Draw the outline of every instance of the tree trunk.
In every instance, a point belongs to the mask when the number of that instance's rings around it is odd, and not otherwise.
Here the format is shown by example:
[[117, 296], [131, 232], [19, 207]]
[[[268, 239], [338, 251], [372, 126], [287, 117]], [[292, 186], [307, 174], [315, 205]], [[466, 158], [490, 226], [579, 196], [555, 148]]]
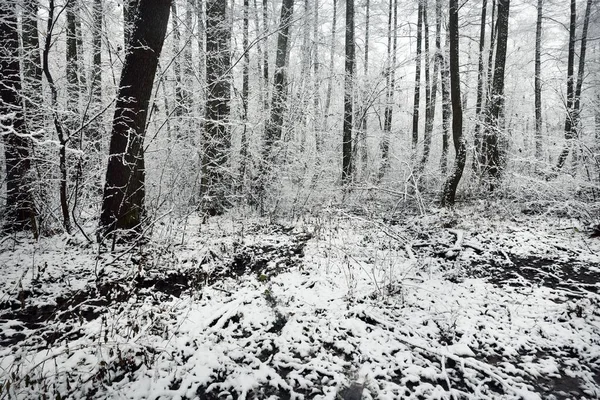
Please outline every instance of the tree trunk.
[[[449, 145], [450, 127], [450, 120], [452, 112], [451, 108], [450, 91], [450, 74], [448, 62], [449, 37], [448, 31], [446, 34], [444, 50], [439, 50], [438, 54], [441, 73], [442, 110], [442, 151], [440, 165], [442, 175], [446, 175], [447, 171], [447, 158]], [[442, 0], [436, 0], [436, 24], [441, 24], [442, 16]]]
[[71, 225], [68, 202], [68, 168], [67, 163], [66, 148], [70, 140], [69, 131], [66, 132], [58, 112], [58, 90], [49, 69], [49, 54], [52, 43], [53, 28], [56, 22], [54, 18], [55, 5], [54, 0], [50, 0], [48, 7], [48, 16], [42, 65], [43, 71], [51, 91], [51, 103], [54, 125], [57, 133], [59, 144], [59, 159], [60, 181], [59, 193], [60, 197], [60, 203], [63, 219], [63, 227], [67, 233], [71, 233]]
[[[92, 38], [92, 49], [93, 59], [91, 85], [91, 92], [92, 104], [94, 104], [94, 111], [98, 111], [102, 102], [102, 38], [103, 0], [93, 0], [93, 15]], [[87, 129], [88, 135], [88, 139], [94, 148], [99, 152], [101, 148], [102, 133], [101, 124], [97, 123]]]
[[124, 32], [124, 44], [125, 54], [129, 52], [130, 44], [131, 33], [133, 29], [133, 25], [135, 20], [137, 8], [139, 0], [123, 0]]
[[[367, 134], [368, 126], [368, 113], [369, 105], [366, 98], [367, 91], [365, 87], [365, 96], [363, 96], [363, 101], [364, 99], [362, 118], [360, 130], [360, 151], [362, 164], [365, 171], [368, 163]], [[365, 32], [364, 57], [364, 74], [365, 84], [367, 83], [369, 68], [369, 59], [370, 13], [370, 0], [366, 0], [365, 9], [366, 7]]]
[[243, 5], [243, 35], [242, 44], [244, 51], [244, 55], [242, 77], [242, 117], [243, 129], [241, 141], [240, 162], [239, 182], [238, 186], [243, 190], [247, 164], [247, 151], [248, 143], [247, 136], [248, 114], [249, 79], [249, 71], [250, 61], [248, 44], [249, 28], [249, 0], [244, 0]]
[[535, 87], [534, 92], [535, 100], [534, 98], [535, 108], [535, 157], [539, 162], [542, 158], [542, 105], [541, 60], [542, 23], [543, 11], [543, 0], [538, 0], [537, 7], [536, 37], [535, 48]]
[[454, 146], [456, 154], [455, 163], [452, 173], [447, 179], [443, 189], [442, 202], [442, 206], [454, 206], [455, 200], [456, 190], [462, 176], [466, 160], [466, 145], [462, 131], [462, 108], [459, 69], [459, 42], [458, 11], [459, 9], [458, 0], [449, 0], [450, 6], [449, 28], [450, 44], [450, 80], [452, 103], [452, 126]]
[[355, 62], [354, 24], [354, 0], [346, 0], [346, 21], [345, 44], [345, 72], [344, 95], [344, 111], [343, 134], [342, 157], [342, 184], [349, 184], [352, 176], [352, 143], [353, 109], [354, 68]]
[[492, 89], [490, 101], [489, 112], [486, 121], [486, 132], [485, 136], [486, 144], [486, 149], [488, 153], [487, 159], [486, 170], [490, 180], [490, 190], [494, 190], [500, 178], [502, 158], [499, 139], [501, 133], [502, 125], [501, 120], [505, 103], [504, 92], [505, 67], [508, 35], [508, 27], [510, 0], [498, 0], [498, 16], [497, 25], [498, 33]]
[[231, 175], [226, 171], [230, 156], [231, 134], [229, 127], [230, 101], [230, 41], [231, 33], [227, 11], [227, 2], [219, 0], [208, 0], [206, 4], [206, 75], [207, 93], [203, 147], [202, 177], [201, 184], [202, 209], [205, 214], [212, 216], [222, 214], [229, 205], [227, 198], [230, 190]]
[[168, 24], [171, 0], [139, 0], [138, 10], [131, 37], [131, 48], [125, 58], [114, 117], [110, 145], [110, 149], [100, 221], [100, 234], [105, 235], [119, 229], [136, 231], [140, 234], [145, 211], [144, 207], [145, 193], [144, 181], [145, 175], [143, 146], [149, 102], [152, 93], [153, 83]]
[[437, 56], [437, 52], [440, 47], [440, 26], [436, 22], [436, 51], [434, 59], [434, 65], [432, 79], [429, 78], [430, 63], [429, 38], [429, 27], [427, 15], [427, 1], [425, 0], [423, 20], [424, 24], [425, 40], [425, 56], [426, 60], [425, 64], [426, 74], [426, 116], [424, 136], [424, 145], [420, 168], [421, 172], [425, 169], [429, 157], [431, 145], [433, 126], [434, 121], [437, 96], [437, 89], [439, 65]]
[[473, 157], [473, 171], [480, 171], [480, 160], [482, 152], [482, 123], [481, 116], [483, 108], [484, 84], [485, 75], [484, 54], [485, 45], [486, 25], [487, 0], [483, 0], [481, 14], [479, 44], [478, 67], [478, 72], [475, 117], [475, 122], [474, 147], [475, 151]]
[[329, 75], [326, 95], [325, 104], [325, 120], [324, 129], [328, 129], [327, 122], [329, 117], [329, 113], [331, 100], [333, 81], [334, 70], [334, 66], [336, 35], [337, 11], [337, 0], [333, 0], [333, 15], [332, 28], [330, 47], [330, 56], [329, 69], [328, 71]]
[[421, 51], [423, 7], [422, 0], [419, 0], [418, 11], [417, 34], [416, 66], [415, 73], [414, 102], [413, 107], [412, 137], [412, 146], [415, 151], [418, 143], [420, 99], [421, 62]]
[[181, 36], [179, 18], [177, 10], [176, 0], [173, 0], [171, 4], [171, 18], [172, 22], [173, 46], [173, 68], [175, 83], [175, 105], [173, 111], [175, 117], [181, 117], [183, 114], [183, 102], [182, 75], [180, 51]]
[[19, 60], [19, 42], [16, 7], [14, 1], [0, 5], [2, 16], [0, 20], [0, 70], [0, 114], [2, 120], [0, 126], [0, 133], [3, 138], [6, 167], [6, 209], [4, 230], [13, 231], [20, 231], [32, 229], [36, 235], [35, 212], [29, 179], [31, 167], [30, 152], [31, 141], [26, 137], [26, 131], [21, 94], [21, 80]]
[[[584, 22], [581, 39], [577, 79], [576, 85], [574, 82], [574, 65], [576, 34], [576, 5], [574, 0], [572, 0], [571, 7], [570, 38], [569, 47], [567, 93], [567, 117], [565, 123], [565, 138], [567, 142], [559, 157], [557, 165], [558, 170], [562, 169], [573, 143], [578, 137], [578, 127], [580, 120], [580, 100], [584, 75], [588, 31], [592, 0], [587, 0]], [[576, 159], [577, 155], [575, 150], [572, 158]]]
[[68, 0], [66, 12], [67, 17], [66, 36], [66, 43], [67, 47], [66, 58], [67, 97], [67, 110], [69, 114], [68, 119], [69, 122], [68, 127], [71, 132], [76, 126], [76, 120], [79, 116], [78, 106], [79, 100], [79, 83], [78, 74], [79, 68], [77, 42], [76, 17], [76, 13], [78, 9], [76, 5], [76, 0]]
[[24, 94], [23, 98], [25, 119], [29, 132], [35, 132], [43, 128], [43, 115], [40, 109], [43, 102], [42, 74], [38, 23], [38, 16], [39, 0], [23, 0], [23, 7], [22, 29], [23, 51], [22, 67], [24, 80], [23, 84]]
[[383, 138], [381, 144], [381, 153], [382, 159], [377, 180], [382, 180], [390, 165], [389, 158], [389, 150], [390, 144], [391, 128], [393, 117], [393, 106], [395, 90], [396, 49], [397, 45], [397, 0], [389, 0], [388, 19], [387, 63], [386, 78], [386, 103], [384, 113], [384, 121]]
[[[264, 40], [265, 45], [263, 51], [263, 77], [265, 84], [266, 93], [265, 94], [265, 110], [267, 110], [269, 106], [269, 85], [270, 81], [269, 68], [269, 55], [267, 41], [267, 36]], [[263, 30], [266, 35], [269, 30], [268, 11], [268, 0], [263, 0], [262, 5]]]

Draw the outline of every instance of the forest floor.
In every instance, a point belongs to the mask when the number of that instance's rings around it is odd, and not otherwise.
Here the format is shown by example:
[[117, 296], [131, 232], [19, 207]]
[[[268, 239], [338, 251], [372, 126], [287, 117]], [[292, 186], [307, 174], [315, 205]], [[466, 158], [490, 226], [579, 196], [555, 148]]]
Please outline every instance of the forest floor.
[[137, 246], [117, 246], [113, 251], [87, 243], [82, 237], [61, 235], [36, 241], [20, 236], [0, 238], [0, 399], [107, 399], [598, 399], [600, 395], [600, 239], [590, 239], [583, 221], [538, 210], [488, 208], [478, 205], [451, 211], [432, 210], [423, 215], [384, 217], [335, 209], [320, 212], [318, 216], [275, 221], [233, 213], [201, 223], [200, 218], [191, 218], [179, 226], [156, 223], [151, 241]]

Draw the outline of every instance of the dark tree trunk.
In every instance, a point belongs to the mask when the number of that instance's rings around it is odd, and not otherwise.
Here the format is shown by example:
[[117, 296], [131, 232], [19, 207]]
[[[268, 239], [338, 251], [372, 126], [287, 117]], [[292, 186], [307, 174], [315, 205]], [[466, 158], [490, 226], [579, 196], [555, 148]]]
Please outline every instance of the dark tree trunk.
[[30, 153], [31, 142], [25, 137], [26, 131], [21, 94], [21, 83], [19, 59], [19, 39], [17, 27], [17, 18], [15, 2], [8, 2], [0, 5], [1, 16], [0, 21], [0, 82], [0, 115], [4, 116], [0, 129], [0, 133], [3, 138], [6, 167], [6, 208], [4, 218], [4, 228], [9, 231], [21, 231], [31, 229], [36, 233], [35, 212], [29, 180], [31, 166]]
[[505, 103], [504, 92], [505, 69], [507, 45], [509, 12], [510, 0], [498, 0], [498, 19], [497, 23], [498, 35], [496, 50], [494, 71], [491, 96], [490, 100], [489, 111], [486, 121], [486, 130], [485, 137], [487, 154], [487, 163], [485, 167], [490, 179], [490, 190], [494, 190], [499, 180], [501, 172], [502, 153], [499, 138], [501, 133], [502, 125], [501, 120]]
[[171, 0], [139, 0], [138, 11], [131, 36], [131, 48], [125, 58], [114, 117], [110, 145], [110, 150], [100, 222], [100, 234], [105, 235], [119, 229], [141, 232], [144, 214], [145, 186], [144, 151], [143, 144], [150, 97], [152, 93], [153, 83], [168, 24]]
[[482, 151], [482, 123], [481, 116], [483, 108], [485, 71], [484, 57], [486, 26], [487, 0], [483, 0], [482, 7], [480, 25], [479, 47], [478, 64], [478, 73], [475, 118], [476, 119], [475, 123], [474, 146], [475, 152], [473, 156], [473, 171], [479, 171], [480, 167], [480, 162]]
[[393, 106], [395, 90], [396, 51], [397, 43], [397, 0], [390, 0], [389, 4], [388, 17], [387, 65], [386, 76], [386, 102], [384, 112], [384, 121], [383, 138], [381, 144], [381, 155], [382, 159], [378, 177], [379, 181], [383, 178], [390, 166], [389, 155], [391, 129], [393, 117]]
[[[365, 171], [368, 163], [367, 134], [368, 126], [368, 114], [369, 104], [367, 104], [366, 95], [367, 91], [365, 87], [365, 96], [363, 96], [363, 108], [361, 117], [360, 136], [360, 152], [362, 164]], [[364, 57], [364, 74], [365, 84], [367, 83], [369, 68], [369, 57], [370, 23], [370, 0], [366, 0], [365, 9], [366, 7], [365, 30]]]
[[[567, 115], [565, 123], [565, 138], [567, 142], [559, 157], [557, 165], [558, 170], [562, 169], [575, 139], [578, 139], [578, 127], [580, 119], [580, 100], [584, 75], [588, 31], [592, 0], [587, 0], [584, 22], [581, 39], [577, 79], [577, 83], [574, 83], [574, 63], [576, 39], [576, 5], [574, 0], [572, 0], [571, 7], [570, 37], [568, 63], [567, 100]], [[573, 158], [576, 159], [577, 153], [574, 149]]]
[[226, 171], [230, 156], [231, 134], [229, 127], [230, 101], [230, 43], [231, 33], [227, 11], [227, 2], [219, 0], [208, 0], [206, 4], [206, 75], [207, 93], [203, 147], [202, 177], [201, 184], [202, 208], [204, 213], [211, 216], [221, 214], [230, 203], [227, 199], [231, 186], [231, 174]]
[[[266, 91], [265, 96], [265, 109], [268, 109], [270, 76], [269, 73], [269, 49], [267, 45], [267, 38], [265, 37], [264, 43], [265, 45], [263, 51], [263, 77]], [[265, 34], [269, 31], [268, 10], [268, 0], [263, 0], [262, 5], [262, 12], [263, 30]]]
[[418, 11], [417, 34], [416, 65], [415, 76], [414, 98], [413, 107], [412, 134], [412, 147], [416, 150], [419, 134], [419, 121], [420, 99], [421, 62], [421, 57], [423, 14], [423, 5], [421, 0], [419, 0]]
[[440, 26], [436, 22], [436, 52], [434, 56], [434, 65], [432, 79], [429, 78], [430, 63], [429, 38], [429, 27], [427, 15], [427, 1], [425, 0], [423, 20], [424, 24], [425, 42], [425, 56], [426, 60], [425, 64], [426, 74], [426, 117], [424, 135], [424, 141], [423, 156], [421, 160], [420, 170], [424, 171], [429, 157], [432, 138], [433, 125], [434, 121], [437, 96], [437, 89], [439, 65], [437, 56], [437, 52], [440, 47]]
[[344, 185], [350, 183], [352, 175], [352, 143], [353, 109], [353, 94], [355, 62], [354, 24], [354, 0], [346, 0], [346, 22], [345, 45], [345, 73], [344, 96], [344, 112], [343, 133], [342, 156], [342, 181]]
[[79, 115], [78, 107], [79, 99], [79, 80], [78, 76], [79, 68], [77, 41], [76, 16], [77, 10], [76, 0], [69, 0], [67, 3], [67, 10], [66, 43], [67, 47], [66, 58], [67, 96], [67, 110], [69, 113], [68, 120], [69, 122], [68, 127], [71, 132], [76, 126], [75, 122]]
[[39, 131], [43, 125], [43, 116], [40, 110], [43, 100], [42, 75], [40, 48], [38, 25], [38, 16], [39, 0], [23, 0], [23, 7], [22, 29], [23, 51], [22, 67], [24, 80], [23, 84], [24, 94], [24, 111], [26, 123], [28, 130], [32, 132]]
[[543, 11], [543, 0], [538, 0], [537, 7], [536, 37], [535, 50], [535, 87], [534, 92], [535, 100], [534, 98], [535, 108], [535, 157], [538, 161], [542, 159], [542, 105], [541, 60], [542, 23]]
[[271, 115], [265, 130], [264, 145], [264, 150], [265, 160], [271, 160], [272, 152], [272, 148], [276, 141], [280, 140], [282, 136], [283, 118], [287, 100], [287, 57], [290, 27], [292, 21], [294, 0], [284, 0], [282, 4], [276, 58], [272, 99], [271, 104]]
[[241, 141], [240, 163], [239, 182], [239, 186], [243, 190], [247, 164], [247, 156], [248, 138], [247, 140], [248, 110], [249, 82], [249, 71], [250, 61], [248, 44], [249, 28], [249, 0], [244, 0], [243, 7], [243, 36], [242, 43], [244, 51], [244, 59], [242, 75], [242, 115], [243, 129]]
[[176, 2], [177, 1], [173, 0], [171, 6], [172, 33], [173, 37], [173, 68], [175, 83], [175, 105], [173, 111], [174, 117], [181, 117], [184, 109], [183, 104], [182, 74], [180, 50], [181, 35], [179, 19]]
[[[438, 54], [441, 73], [442, 110], [442, 151], [440, 165], [442, 175], [447, 174], [447, 158], [449, 145], [450, 127], [450, 120], [452, 112], [451, 108], [450, 91], [450, 74], [448, 62], [449, 36], [448, 32], [446, 32], [444, 51], [440, 50]], [[441, 24], [442, 14], [442, 0], [436, 0], [436, 24]]]
[[[103, 31], [102, 27], [103, 17], [103, 0], [93, 0], [93, 15], [92, 38], [92, 50], [93, 58], [91, 84], [91, 96], [94, 107], [93, 111], [98, 112], [102, 103], [102, 35]], [[102, 128], [100, 123], [95, 123], [87, 129], [88, 139], [95, 150], [99, 152], [101, 148], [102, 134]]]
[[454, 146], [456, 154], [455, 163], [452, 173], [447, 179], [443, 189], [442, 202], [442, 206], [453, 206], [455, 201], [456, 190], [462, 176], [466, 160], [466, 144], [463, 137], [462, 126], [463, 122], [459, 69], [459, 42], [458, 11], [459, 9], [458, 0], [449, 0], [449, 7], [450, 11], [449, 22], [450, 48], [450, 80], [452, 103], [452, 126]]
[[129, 52], [131, 35], [133, 28], [133, 26], [135, 19], [139, 0], [123, 0], [123, 6], [124, 28], [124, 45], [125, 53]]
[[59, 144], [59, 159], [60, 181], [59, 196], [60, 194], [60, 204], [63, 217], [63, 225], [67, 233], [71, 233], [71, 224], [69, 212], [68, 197], [68, 173], [66, 148], [70, 140], [69, 131], [66, 132], [58, 112], [58, 91], [55, 83], [49, 68], [49, 54], [52, 43], [53, 29], [55, 25], [54, 15], [55, 7], [54, 0], [50, 0], [48, 7], [48, 16], [44, 49], [43, 52], [43, 71], [51, 91], [51, 102], [54, 125], [57, 133]]

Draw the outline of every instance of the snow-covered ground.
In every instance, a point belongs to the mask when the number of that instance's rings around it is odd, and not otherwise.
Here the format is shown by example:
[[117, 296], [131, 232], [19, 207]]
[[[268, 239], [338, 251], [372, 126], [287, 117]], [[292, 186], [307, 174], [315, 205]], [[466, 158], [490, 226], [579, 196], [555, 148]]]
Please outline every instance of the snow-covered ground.
[[578, 220], [541, 215], [483, 211], [473, 208], [455, 212], [432, 211], [423, 216], [378, 218], [336, 210], [289, 222], [234, 216], [214, 218], [204, 224], [192, 219], [183, 226], [156, 228], [154, 240], [140, 246], [100, 249], [78, 237], [56, 236], [35, 242], [23, 237], [0, 238], [0, 398], [249, 399], [593, 399], [600, 398], [600, 239], [589, 239]]

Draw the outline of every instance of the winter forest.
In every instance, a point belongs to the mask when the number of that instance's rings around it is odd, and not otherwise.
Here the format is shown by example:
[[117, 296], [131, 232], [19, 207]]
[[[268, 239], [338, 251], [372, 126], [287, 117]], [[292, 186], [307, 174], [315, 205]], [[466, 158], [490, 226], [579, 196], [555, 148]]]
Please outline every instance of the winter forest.
[[591, 0], [0, 0], [0, 274], [0, 399], [310, 399], [333, 400], [402, 399], [600, 399], [600, 1]]

